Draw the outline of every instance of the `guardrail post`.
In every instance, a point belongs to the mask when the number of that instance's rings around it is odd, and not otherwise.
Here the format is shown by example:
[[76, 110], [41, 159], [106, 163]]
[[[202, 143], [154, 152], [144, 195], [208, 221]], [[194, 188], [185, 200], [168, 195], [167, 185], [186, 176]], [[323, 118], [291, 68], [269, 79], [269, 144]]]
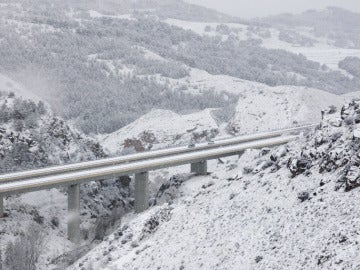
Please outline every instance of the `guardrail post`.
[[0, 195], [0, 217], [1, 219], [4, 215], [4, 208], [3, 197], [4, 196]]
[[136, 173], [135, 176], [135, 212], [138, 213], [142, 212], [148, 209], [149, 205], [149, 176], [148, 172], [144, 172], [140, 173]]
[[79, 183], [74, 185], [70, 185], [68, 188], [68, 239], [74, 243], [78, 243], [80, 240], [80, 187]]
[[192, 163], [191, 166], [191, 173], [195, 173], [197, 175], [207, 175], [208, 171], [207, 173], [207, 161], [205, 160], [203, 161], [201, 161], [196, 163]]

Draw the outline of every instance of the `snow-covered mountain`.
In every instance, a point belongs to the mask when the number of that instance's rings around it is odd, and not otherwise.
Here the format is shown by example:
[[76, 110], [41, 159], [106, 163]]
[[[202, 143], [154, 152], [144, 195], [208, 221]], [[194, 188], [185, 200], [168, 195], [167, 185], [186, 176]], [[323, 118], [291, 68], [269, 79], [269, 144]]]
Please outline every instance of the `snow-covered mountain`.
[[48, 102], [64, 118], [71, 121], [85, 133], [111, 133], [129, 124], [153, 109], [171, 110], [179, 113], [210, 108], [227, 108], [234, 105], [243, 88], [237, 89], [234, 97], [226, 99], [223, 94], [215, 94], [211, 87], [204, 87], [198, 92], [192, 83], [194, 73], [201, 72], [223, 77], [230, 76], [235, 78], [275, 86], [288, 85], [310, 87], [337, 94], [341, 94], [356, 91], [360, 88], [360, 79], [337, 66], [347, 56], [359, 56], [358, 48], [341, 46], [331, 41], [331, 36], [318, 36], [308, 27], [283, 29], [276, 24], [237, 20], [213, 11], [175, 0], [157, 1], [94, 1], [2, 0], [1, 5], [1, 22], [0, 33], [2, 45], [0, 71], [25, 84], [29, 90]]
[[316, 123], [321, 120], [321, 111], [331, 106], [340, 107], [343, 103], [359, 96], [357, 92], [341, 96], [316, 89], [294, 86], [282, 86], [272, 87], [262, 84], [235, 78], [230, 76], [220, 75], [215, 76], [203, 71], [192, 69], [188, 80], [180, 80], [180, 84], [188, 85], [188, 91], [197, 94], [205, 89], [212, 89], [212, 91], [226, 95], [240, 95], [235, 108], [221, 109], [211, 109], [189, 114], [178, 114], [168, 110], [154, 110], [121, 129], [111, 134], [98, 136], [101, 143], [107, 152], [112, 155], [123, 152], [140, 151], [151, 149], [169, 147], [180, 144], [185, 145], [194, 142], [208, 139], [211, 134], [217, 137], [226, 137], [243, 134], [249, 134], [271, 130], [288, 128], [294, 126]]
[[[359, 70], [360, 47], [358, 41], [360, 20], [357, 14], [333, 8], [296, 15], [285, 15], [253, 21], [246, 21], [177, 0], [89, 0], [0, 0], [0, 172], [12, 171], [99, 158], [107, 154], [114, 155], [203, 141], [213, 138], [277, 129], [309, 123], [322, 123], [316, 131], [284, 147], [246, 152], [243, 156], [209, 161], [210, 176], [196, 177], [188, 174], [188, 165], [150, 172], [152, 208], [140, 215], [132, 214], [133, 200], [133, 184], [130, 178], [110, 179], [81, 185], [82, 246], [75, 246], [66, 239], [66, 193], [62, 188], [5, 198], [5, 219], [0, 220], [0, 250], [2, 254], [31, 227], [40, 229], [44, 245], [37, 269], [75, 269], [359, 269], [357, 224], [359, 173], [358, 169], [359, 103], [353, 102], [342, 107], [346, 101], [359, 98], [360, 83]], [[124, 214], [121, 227], [119, 211]], [[93, 139], [83, 133], [95, 135]]]
[[164, 201], [143, 214], [135, 216], [125, 216], [122, 225], [102, 243], [68, 269], [92, 268], [97, 269], [275, 269], [357, 269], [360, 265], [359, 261], [358, 232], [359, 227], [357, 214], [360, 209], [357, 202], [359, 194], [359, 161], [357, 153], [359, 148], [359, 102], [355, 101], [338, 108], [329, 108], [324, 114], [324, 118], [317, 129], [295, 142], [269, 150], [248, 151], [243, 156], [210, 162], [211, 175], [191, 178], [181, 175], [169, 180], [160, 193], [154, 195], [158, 201], [165, 197]]

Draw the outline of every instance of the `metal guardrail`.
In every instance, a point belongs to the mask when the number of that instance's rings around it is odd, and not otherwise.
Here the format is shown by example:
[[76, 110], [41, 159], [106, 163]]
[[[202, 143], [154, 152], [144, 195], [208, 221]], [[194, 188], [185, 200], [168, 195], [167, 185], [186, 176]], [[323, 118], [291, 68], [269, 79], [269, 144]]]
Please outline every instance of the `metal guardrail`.
[[167, 156], [184, 153], [195, 152], [200, 150], [217, 148], [230, 145], [280, 136], [284, 134], [295, 132], [297, 132], [317, 126], [315, 124], [292, 128], [249, 135], [245, 135], [217, 140], [211, 143], [200, 143], [195, 146], [197, 147], [190, 148], [186, 146], [182, 146], [145, 152], [98, 160], [51, 167], [13, 173], [0, 175], [0, 183], [15, 181], [29, 178], [33, 178], [45, 176], [78, 171], [120, 164], [135, 161]]
[[68, 186], [68, 206], [70, 219], [68, 221], [68, 238], [75, 243], [79, 242], [80, 236], [80, 184], [86, 182], [97, 180], [102, 180], [114, 177], [126, 175], [135, 174], [135, 211], [140, 212], [146, 210], [149, 205], [149, 189], [148, 172], [154, 170], [187, 164], [191, 164], [191, 171], [197, 174], [207, 174], [207, 160], [234, 155], [242, 153], [247, 149], [255, 149], [275, 146], [287, 143], [299, 137], [297, 136], [280, 136], [289, 133], [296, 133], [302, 130], [314, 127], [314, 124], [305, 126], [250, 135], [246, 135], [232, 138], [219, 140], [210, 144], [206, 143], [199, 144], [195, 147], [191, 148], [184, 146], [141, 153], [106, 159], [52, 167], [22, 172], [0, 175], [0, 218], [3, 217], [3, 200], [4, 196], [46, 189], [61, 186]]
[[8, 195], [44, 189], [48, 189], [53, 187], [65, 185], [72, 185], [106, 178], [132, 174], [160, 169], [174, 166], [178, 166], [186, 164], [195, 163], [204, 160], [209, 160], [227, 156], [235, 155], [244, 151], [247, 149], [255, 149], [274, 146], [284, 144], [296, 139], [298, 136], [287, 136], [277, 138], [265, 139], [257, 141], [242, 143], [236, 146], [232, 145], [213, 149], [209, 149], [188, 153], [177, 154], [167, 157], [160, 157], [148, 160], [143, 160], [137, 161], [94, 169], [56, 175], [54, 176], [47, 176], [40, 178], [22, 180], [0, 184], [0, 194], [4, 195]]

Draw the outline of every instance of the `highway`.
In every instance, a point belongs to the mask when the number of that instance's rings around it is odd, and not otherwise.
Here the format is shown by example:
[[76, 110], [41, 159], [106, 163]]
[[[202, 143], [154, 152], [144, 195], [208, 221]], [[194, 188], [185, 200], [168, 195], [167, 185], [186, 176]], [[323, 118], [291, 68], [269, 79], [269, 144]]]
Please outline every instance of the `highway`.
[[298, 136], [285, 136], [242, 143], [235, 145], [220, 147], [211, 149], [199, 150], [188, 153], [175, 154], [171, 156], [161, 157], [145, 160], [136, 161], [81, 171], [65, 173], [52, 176], [8, 182], [0, 184], [0, 194], [7, 195], [15, 194], [37, 190], [46, 189], [58, 186], [67, 186], [101, 179], [150, 171], [168, 167], [177, 166], [198, 162], [204, 160], [209, 160], [238, 154], [248, 149], [256, 149], [284, 144], [296, 139]]
[[214, 159], [240, 154], [249, 149], [258, 149], [285, 144], [297, 139], [298, 135], [283, 135], [288, 134], [299, 133], [304, 130], [313, 128], [317, 125], [308, 125], [300, 127], [229, 138], [218, 140], [214, 142], [197, 144], [195, 147], [182, 146], [146, 152], [99, 160], [46, 168], [21, 172], [0, 175], [0, 218], [4, 217], [4, 197], [11, 195], [41, 190], [50, 189], [56, 187], [64, 186], [68, 188], [68, 208], [69, 216], [74, 217], [68, 220], [68, 238], [73, 242], [77, 244], [80, 240], [80, 184], [92, 181], [111, 179], [111, 178], [128, 175], [135, 175], [135, 203], [134, 208], [137, 213], [144, 211], [149, 207], [149, 171], [188, 164], [191, 164], [190, 168], [192, 173], [200, 175], [204, 175], [208, 173], [207, 168], [207, 161]]
[[303, 126], [292, 128], [261, 133], [228, 138], [217, 140], [212, 143], [204, 143], [196, 144], [196, 147], [190, 148], [187, 146], [181, 146], [170, 148], [144, 152], [117, 157], [98, 160], [78, 163], [58, 166], [53, 166], [45, 168], [1, 175], [0, 176], [0, 183], [21, 180], [21, 179], [34, 178], [50, 175], [72, 172], [114, 165], [136, 161], [167, 156], [171, 156], [177, 154], [195, 152], [201, 150], [211, 149], [253, 141], [280, 136], [286, 134], [297, 132], [315, 127], [316, 125], [312, 124]]

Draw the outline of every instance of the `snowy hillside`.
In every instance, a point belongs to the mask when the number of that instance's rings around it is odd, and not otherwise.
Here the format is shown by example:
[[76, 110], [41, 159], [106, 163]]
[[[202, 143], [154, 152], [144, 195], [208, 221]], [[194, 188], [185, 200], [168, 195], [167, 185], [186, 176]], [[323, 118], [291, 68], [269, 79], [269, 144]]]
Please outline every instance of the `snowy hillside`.
[[359, 260], [358, 233], [359, 227], [357, 214], [360, 208], [357, 202], [360, 190], [357, 152], [359, 148], [359, 102], [353, 102], [338, 109], [330, 108], [325, 114], [325, 118], [317, 129], [296, 142], [270, 150], [249, 151], [239, 158], [232, 158], [210, 162], [211, 175], [203, 177], [195, 177], [189, 178], [183, 175], [172, 178], [161, 192], [154, 194], [157, 200], [163, 202], [141, 215], [128, 215], [123, 220], [123, 224], [101, 244], [69, 269], [91, 268], [96, 269], [283, 269], [358, 269], [360, 265]]
[[4, 172], [64, 163], [73, 162], [98, 158], [104, 156], [101, 146], [94, 140], [84, 136], [80, 133], [66, 124], [63, 120], [54, 116], [45, 106], [43, 102], [34, 103], [34, 101], [16, 97], [13, 93], [5, 92], [1, 92], [0, 95], [0, 162], [0, 172]]
[[238, 102], [234, 116], [230, 122], [230, 130], [236, 134], [244, 134], [283, 128], [299, 125], [303, 125], [311, 123], [315, 123], [321, 120], [321, 111], [330, 106], [339, 107], [347, 98], [335, 95], [319, 90], [300, 87], [285, 86], [273, 87], [275, 88], [265, 87], [259, 88], [254, 91], [244, 91], [241, 95]]
[[148, 150], [152, 148], [163, 148], [183, 144], [189, 144], [192, 140], [194, 142], [203, 140], [212, 133], [216, 136], [219, 132], [219, 127], [214, 118], [212, 109], [208, 109], [200, 112], [184, 115], [180, 115], [171, 111], [165, 110], [154, 110], [116, 132], [105, 136], [100, 140], [102, 145], [111, 155], [123, 151], [127, 152], [132, 151], [141, 151]]
[[[42, 102], [35, 102], [31, 100], [18, 97], [13, 93], [0, 91], [0, 173], [23, 170], [74, 162], [97, 159], [105, 157], [102, 147], [95, 140], [84, 135], [60, 118], [55, 116]], [[50, 269], [50, 265], [58, 265], [72, 258], [66, 254], [74, 248], [73, 244], [67, 240], [66, 232], [67, 206], [66, 188], [35, 192], [14, 196], [8, 196], [4, 198], [5, 218], [0, 219], [0, 252], [7, 255], [8, 261], [11, 256], [11, 245], [8, 241], [19, 241], [20, 237], [26, 235], [31, 238], [31, 233], [36, 231], [41, 253], [37, 269]], [[89, 238], [93, 239], [93, 228], [99, 214], [106, 215], [121, 204], [124, 209], [129, 206], [127, 193], [119, 196], [123, 187], [110, 179], [107, 184], [97, 183], [82, 185], [82, 200], [83, 214], [88, 216], [83, 228], [88, 230]], [[17, 84], [6, 79], [5, 85], [6, 89], [11, 91], [19, 89]]]
[[111, 134], [98, 136], [102, 145], [109, 154], [114, 154], [122, 152], [141, 151], [157, 148], [162, 148], [182, 144], [187, 144], [192, 140], [196, 141], [203, 140], [213, 132], [218, 136], [227, 136], [243, 134], [249, 134], [258, 132], [285, 128], [317, 122], [321, 120], [321, 111], [330, 106], [340, 107], [345, 101], [359, 97], [359, 93], [352, 93], [342, 96], [335, 95], [321, 90], [296, 86], [281, 86], [273, 87], [224, 75], [212, 75], [202, 70], [191, 69], [189, 78], [170, 83], [177, 87], [186, 87], [192, 94], [198, 94], [207, 89], [223, 95], [232, 95], [239, 96], [238, 102], [234, 108], [207, 110], [185, 115], [175, 113], [168, 110], [154, 110], [121, 129]]
[[[1, 0], [0, 25], [1, 46], [5, 49], [0, 52], [0, 72], [9, 75], [48, 102], [55, 111], [86, 134], [111, 133], [129, 124], [153, 109], [164, 109], [179, 113], [210, 108], [228, 108], [233, 106], [237, 96], [230, 98], [220, 94], [215, 94], [211, 87], [202, 87], [200, 92], [192, 82], [194, 72], [207, 73], [225, 80], [226, 76], [273, 86], [294, 85], [314, 88], [337, 94], [357, 91], [360, 87], [360, 79], [344, 71], [338, 72], [337, 63], [345, 57], [359, 55], [357, 48], [347, 49], [330, 42], [330, 37], [317, 36], [308, 26], [294, 29], [282, 29], [277, 26], [232, 18], [211, 10], [176, 0], [140, 1], [99, 1]], [[222, 84], [225, 89], [227, 84], [219, 81], [218, 85]]]
[[282, 26], [281, 30], [270, 25], [261, 25], [263, 26], [252, 25], [249, 21], [248, 24], [228, 23], [206, 22], [196, 22], [173, 19], [168, 19], [164, 21], [171, 25], [177, 26], [187, 30], [191, 30], [200, 35], [211, 36], [218, 36], [225, 40], [235, 37], [241, 41], [252, 39], [260, 42], [263, 47], [270, 49], [282, 49], [297, 54], [302, 54], [310, 60], [314, 61], [326, 66], [331, 69], [335, 70], [339, 70], [338, 64], [342, 60], [349, 56], [353, 56], [360, 57], [360, 49], [354, 48], [343, 48], [338, 46], [332, 41], [325, 37], [320, 37], [314, 34], [312, 28], [308, 27], [300, 27], [287, 29], [286, 26]]

